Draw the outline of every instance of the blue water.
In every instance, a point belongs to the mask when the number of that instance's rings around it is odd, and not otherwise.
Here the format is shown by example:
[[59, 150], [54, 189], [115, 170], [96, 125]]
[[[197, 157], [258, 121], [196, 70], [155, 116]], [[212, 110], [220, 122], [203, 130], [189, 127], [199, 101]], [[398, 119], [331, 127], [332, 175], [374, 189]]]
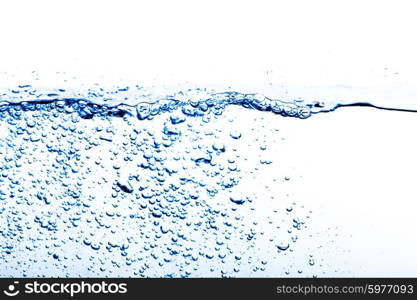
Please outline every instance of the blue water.
[[[287, 102], [271, 99], [262, 95], [200, 90], [189, 90], [162, 97], [153, 96], [138, 88], [122, 88], [112, 91], [99, 90], [84, 92], [57, 89], [41, 92], [25, 84], [0, 95], [0, 276], [96, 276], [172, 277], [301, 276], [317, 276], [326, 275], [313, 247], [304, 247], [315, 238], [301, 235], [314, 215], [307, 202], [295, 200], [291, 186], [297, 175], [278, 150], [286, 143], [280, 131], [280, 124], [288, 117], [301, 121], [316, 113], [335, 110], [317, 102], [307, 104], [301, 101]], [[371, 105], [361, 103], [351, 105]]]

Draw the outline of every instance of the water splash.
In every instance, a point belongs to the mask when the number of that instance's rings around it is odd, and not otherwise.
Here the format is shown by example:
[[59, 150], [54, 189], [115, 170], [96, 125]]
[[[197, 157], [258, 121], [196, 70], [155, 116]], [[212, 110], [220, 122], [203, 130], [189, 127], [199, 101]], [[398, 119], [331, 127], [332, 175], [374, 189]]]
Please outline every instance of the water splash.
[[82, 118], [90, 118], [95, 113], [122, 114], [128, 113], [135, 114], [139, 120], [149, 119], [164, 112], [171, 112], [180, 109], [184, 115], [189, 116], [203, 115], [210, 111], [221, 113], [226, 106], [235, 105], [262, 111], [268, 111], [285, 116], [308, 118], [311, 113], [309, 108], [300, 101], [287, 102], [273, 99], [259, 94], [245, 94], [237, 92], [222, 92], [208, 91], [204, 89], [197, 89], [177, 92], [172, 95], [164, 96], [155, 95], [145, 92], [138, 86], [135, 91], [127, 87], [105, 92], [102, 88], [99, 92], [90, 90], [84, 91], [79, 91], [60, 89], [38, 91], [29, 85], [23, 85], [16, 89], [3, 92], [0, 98], [0, 110], [4, 111], [9, 107], [15, 106], [28, 107], [38, 104], [73, 107], [79, 113]]

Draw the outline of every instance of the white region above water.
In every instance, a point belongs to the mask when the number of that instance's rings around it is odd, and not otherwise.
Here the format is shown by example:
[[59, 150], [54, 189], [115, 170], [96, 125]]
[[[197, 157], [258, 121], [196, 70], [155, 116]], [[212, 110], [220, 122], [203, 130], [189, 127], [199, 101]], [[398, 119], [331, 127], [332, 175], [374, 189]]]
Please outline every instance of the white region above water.
[[154, 85], [214, 87], [222, 91], [228, 88], [241, 92], [262, 92], [272, 98], [316, 100], [343, 103], [362, 101], [371, 102], [377, 105], [404, 108], [417, 108], [417, 90], [415, 80], [417, 73], [417, 40], [413, 38], [417, 24], [414, 14], [416, 6], [414, 1], [219, 1], [200, 2], [183, 0], [173, 1], [59, 1], [40, 0], [5, 2], [0, 4], [3, 15], [0, 21], [2, 44], [0, 51], [0, 87], [11, 87], [33, 81], [40, 87], [89, 87], [96, 83], [103, 87], [118, 85]]

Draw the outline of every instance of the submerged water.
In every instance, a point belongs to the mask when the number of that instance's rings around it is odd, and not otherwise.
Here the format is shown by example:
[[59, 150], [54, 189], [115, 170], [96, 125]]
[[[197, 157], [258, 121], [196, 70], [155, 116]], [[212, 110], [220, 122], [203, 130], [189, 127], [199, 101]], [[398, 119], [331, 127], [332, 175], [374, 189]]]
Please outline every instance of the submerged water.
[[62, 90], [41, 93], [28, 85], [2, 93], [0, 105], [0, 276], [144, 276], [148, 277], [243, 276], [326, 276], [318, 249], [323, 246], [312, 234], [302, 235], [314, 214], [311, 204], [298, 199], [292, 183], [300, 179], [285, 152], [285, 136], [280, 131], [280, 125], [288, 116], [301, 121], [318, 112], [332, 110], [319, 103], [306, 104], [301, 101], [285, 102], [270, 99], [258, 94], [242, 94], [235, 92], [214, 93], [203, 90], [190, 90], [159, 98], [138, 89], [133, 93], [127, 87], [109, 93], [103, 90], [79, 94]]

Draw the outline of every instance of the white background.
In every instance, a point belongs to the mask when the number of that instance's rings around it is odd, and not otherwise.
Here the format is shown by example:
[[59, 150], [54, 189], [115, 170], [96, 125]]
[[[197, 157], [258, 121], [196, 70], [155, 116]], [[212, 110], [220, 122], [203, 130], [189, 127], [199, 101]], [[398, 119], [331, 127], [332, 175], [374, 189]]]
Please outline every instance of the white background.
[[[0, 2], [0, 86], [9, 87], [32, 80], [34, 70], [41, 86], [64, 85], [63, 79], [71, 80], [71, 84], [93, 84], [112, 85], [116, 83], [149, 84], [191, 84], [203, 86], [219, 86], [266, 92], [268, 96], [295, 98], [312, 97], [327, 100], [356, 101], [363, 98], [392, 107], [417, 108], [415, 81], [417, 70], [416, 8], [413, 1], [220, 1], [216, 0], [204, 1], [85, 1], [15, 1]], [[413, 182], [417, 165], [415, 155], [417, 148], [414, 133], [417, 123], [417, 114], [387, 113], [352, 110], [317, 117], [301, 124], [290, 140], [305, 164], [306, 186], [302, 193], [310, 192], [310, 199], [321, 214], [323, 224], [328, 223], [341, 227], [340, 237], [353, 236], [341, 243], [352, 253], [347, 256], [337, 253], [332, 255], [352, 265], [356, 276], [417, 276], [416, 229], [416, 194]]]
[[[22, 81], [26, 77], [31, 78], [30, 71], [38, 71], [40, 80], [48, 85], [57, 80], [56, 72], [65, 72], [68, 80], [75, 77], [84, 83], [113, 84], [117, 81], [138, 84], [158, 83], [171, 84], [189, 82], [202, 85], [242, 87], [250, 90], [264, 88], [270, 96], [298, 98], [320, 98], [324, 100], [354, 101], [359, 98], [385, 104], [394, 100], [397, 107], [414, 106], [416, 91], [414, 82], [417, 75], [417, 41], [414, 37], [417, 26], [415, 1], [257, 1], [233, 0], [193, 1], [189, 0], [161, 1], [97, 0], [51, 1], [17, 1], [1, 1], [0, 8], [0, 31], [1, 35], [0, 62], [1, 71], [9, 71], [8, 77], [2, 72], [2, 86]], [[11, 74], [19, 76], [10, 80]]]

